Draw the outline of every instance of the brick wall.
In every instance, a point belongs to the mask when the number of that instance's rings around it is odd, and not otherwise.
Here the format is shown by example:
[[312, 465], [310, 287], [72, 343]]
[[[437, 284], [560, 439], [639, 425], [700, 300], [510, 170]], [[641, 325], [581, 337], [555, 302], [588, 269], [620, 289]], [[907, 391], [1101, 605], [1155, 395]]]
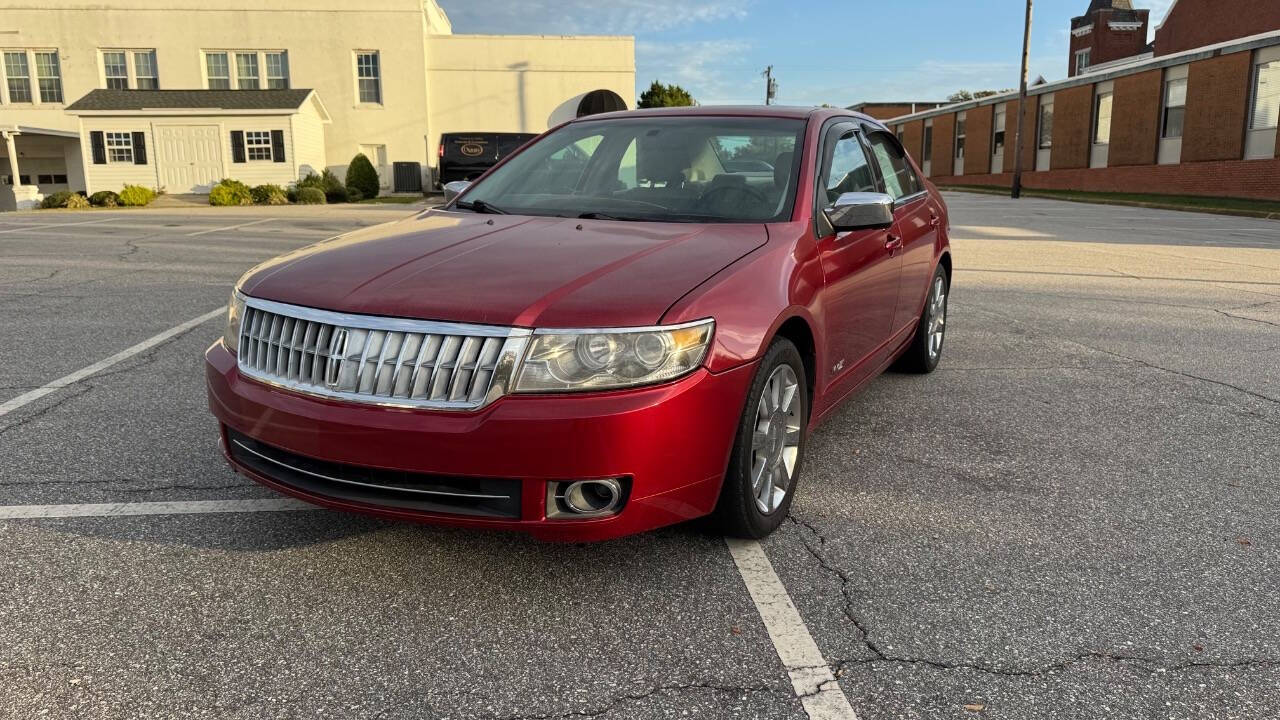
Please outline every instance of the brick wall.
[[1158, 127], [1162, 100], [1163, 70], [1156, 69], [1115, 79], [1109, 162], [1110, 166], [1146, 165], [1155, 163], [1158, 141]]
[[1280, 3], [1275, 0], [1180, 0], [1158, 30], [1155, 37], [1155, 55], [1160, 56], [1280, 29]]
[[[1024, 172], [1034, 170], [1037, 148], [1037, 123], [1039, 100], [1038, 96], [1029, 96], [1025, 104], [1023, 115], [1022, 142], [1022, 165]], [[1004, 164], [1006, 172], [1011, 172], [1014, 168], [1016, 156], [1014, 151], [1015, 147], [1017, 128], [1017, 102], [1011, 102], [1008, 106], [1006, 117], [1006, 151], [1004, 155]]]
[[1240, 52], [1195, 62], [1190, 65], [1188, 77], [1188, 95], [1183, 134], [1182, 162], [1238, 159], [1243, 156], [1244, 129], [1249, 99], [1252, 69], [1252, 52]]
[[981, 173], [989, 172], [991, 161], [991, 143], [992, 125], [995, 105], [978, 106], [967, 111], [967, 146], [965, 168], [966, 174]]
[[917, 120], [905, 124], [904, 132], [902, 141], [905, 148], [909, 155], [918, 162], [922, 162], [923, 134], [923, 120]]
[[1093, 85], [1084, 85], [1055, 92], [1054, 107], [1054, 118], [1051, 163], [1051, 169], [1088, 168], [1091, 143], [1090, 135], [1092, 119]]
[[955, 114], [948, 114], [934, 118], [933, 123], [933, 143], [931, 161], [931, 176], [948, 176], [954, 174], [954, 150]]
[[[1104, 10], [1091, 15], [1093, 27], [1088, 35], [1070, 37], [1070, 50], [1068, 54], [1068, 76], [1075, 76], [1075, 52], [1085, 48], [1091, 49], [1090, 65], [1094, 65], [1130, 57], [1144, 53], [1146, 49], [1147, 28], [1149, 17], [1149, 10], [1136, 10], [1137, 16], [1143, 23], [1141, 28], [1134, 30], [1114, 30], [1109, 27], [1109, 22], [1115, 14], [1112, 10]], [[1127, 18], [1132, 13], [1124, 13]]]
[[857, 108], [857, 111], [879, 120], [885, 120], [938, 107], [937, 103], [918, 103], [914, 104], [908, 103], [869, 103]]
[[[1086, 169], [1057, 170], [1042, 172], [1023, 172], [1023, 183], [1026, 188], [1107, 192], [1134, 192], [1179, 195], [1195, 195], [1275, 200], [1280, 197], [1280, 158], [1268, 160], [1244, 160]], [[931, 178], [939, 185], [956, 184], [1010, 186], [1011, 173]]]

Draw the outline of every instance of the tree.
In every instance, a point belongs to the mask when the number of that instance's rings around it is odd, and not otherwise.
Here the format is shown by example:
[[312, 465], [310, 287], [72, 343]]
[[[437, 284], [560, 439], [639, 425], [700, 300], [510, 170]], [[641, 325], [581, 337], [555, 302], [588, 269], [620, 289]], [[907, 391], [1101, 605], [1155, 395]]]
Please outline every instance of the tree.
[[637, 102], [637, 108], [680, 107], [696, 105], [696, 102], [689, 92], [675, 84], [666, 85], [655, 80], [648, 89], [641, 94]]
[[379, 177], [371, 162], [362, 152], [353, 158], [348, 166], [346, 176], [346, 186], [360, 191], [361, 195], [366, 198], [378, 197], [380, 187]]

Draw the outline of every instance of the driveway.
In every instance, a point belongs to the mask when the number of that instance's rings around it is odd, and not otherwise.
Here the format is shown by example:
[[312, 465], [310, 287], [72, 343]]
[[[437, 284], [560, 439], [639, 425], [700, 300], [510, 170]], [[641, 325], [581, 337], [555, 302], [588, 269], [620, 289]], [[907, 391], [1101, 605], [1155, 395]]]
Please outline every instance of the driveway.
[[70, 718], [677, 718], [1260, 718], [1280, 716], [1280, 518], [1280, 222], [957, 193], [950, 195], [956, 269], [943, 365], [929, 377], [886, 374], [814, 434], [791, 522], [763, 543], [734, 546], [692, 524], [599, 545], [549, 545], [520, 536], [413, 526], [304, 508], [238, 477], [221, 460], [203, 389], [202, 351], [222, 330], [221, 308], [236, 277], [259, 260], [362, 226], [408, 216], [400, 207], [0, 214], [0, 707], [4, 716]]

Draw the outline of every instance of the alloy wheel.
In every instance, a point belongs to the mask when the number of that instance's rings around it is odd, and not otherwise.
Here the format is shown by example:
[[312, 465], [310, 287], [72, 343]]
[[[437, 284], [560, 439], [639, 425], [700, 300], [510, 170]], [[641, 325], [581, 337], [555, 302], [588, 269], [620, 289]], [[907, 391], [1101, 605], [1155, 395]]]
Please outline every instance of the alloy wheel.
[[945, 331], [946, 309], [947, 311], [945, 279], [940, 275], [935, 277], [928, 309], [928, 351], [930, 360], [936, 360], [941, 350]]
[[756, 422], [752, 438], [751, 485], [757, 508], [766, 515], [773, 513], [782, 504], [791, 485], [797, 463], [801, 436], [802, 410], [799, 381], [791, 365], [783, 364], [774, 369], [765, 384], [757, 404]]

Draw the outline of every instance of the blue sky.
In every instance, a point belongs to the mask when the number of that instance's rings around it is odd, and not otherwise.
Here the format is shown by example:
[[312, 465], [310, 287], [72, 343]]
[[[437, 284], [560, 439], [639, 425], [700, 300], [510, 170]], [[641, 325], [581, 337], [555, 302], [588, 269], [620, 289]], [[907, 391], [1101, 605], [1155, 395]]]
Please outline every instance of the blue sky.
[[[1016, 87], [1025, 3], [1021, 0], [723, 0], [437, 0], [450, 16], [456, 33], [577, 34], [624, 34], [636, 37], [636, 83], [642, 89], [655, 79], [682, 84], [701, 104], [762, 103], [764, 82], [759, 73], [771, 63], [779, 83], [779, 103], [801, 105], [847, 105], [862, 101], [943, 99], [954, 90]], [[1040, 74], [1051, 80], [1066, 76], [1070, 18], [1086, 10], [1089, 0], [1035, 0], [1030, 78]], [[1136, 7], [1151, 8], [1153, 28], [1173, 0], [1133, 0]]]

